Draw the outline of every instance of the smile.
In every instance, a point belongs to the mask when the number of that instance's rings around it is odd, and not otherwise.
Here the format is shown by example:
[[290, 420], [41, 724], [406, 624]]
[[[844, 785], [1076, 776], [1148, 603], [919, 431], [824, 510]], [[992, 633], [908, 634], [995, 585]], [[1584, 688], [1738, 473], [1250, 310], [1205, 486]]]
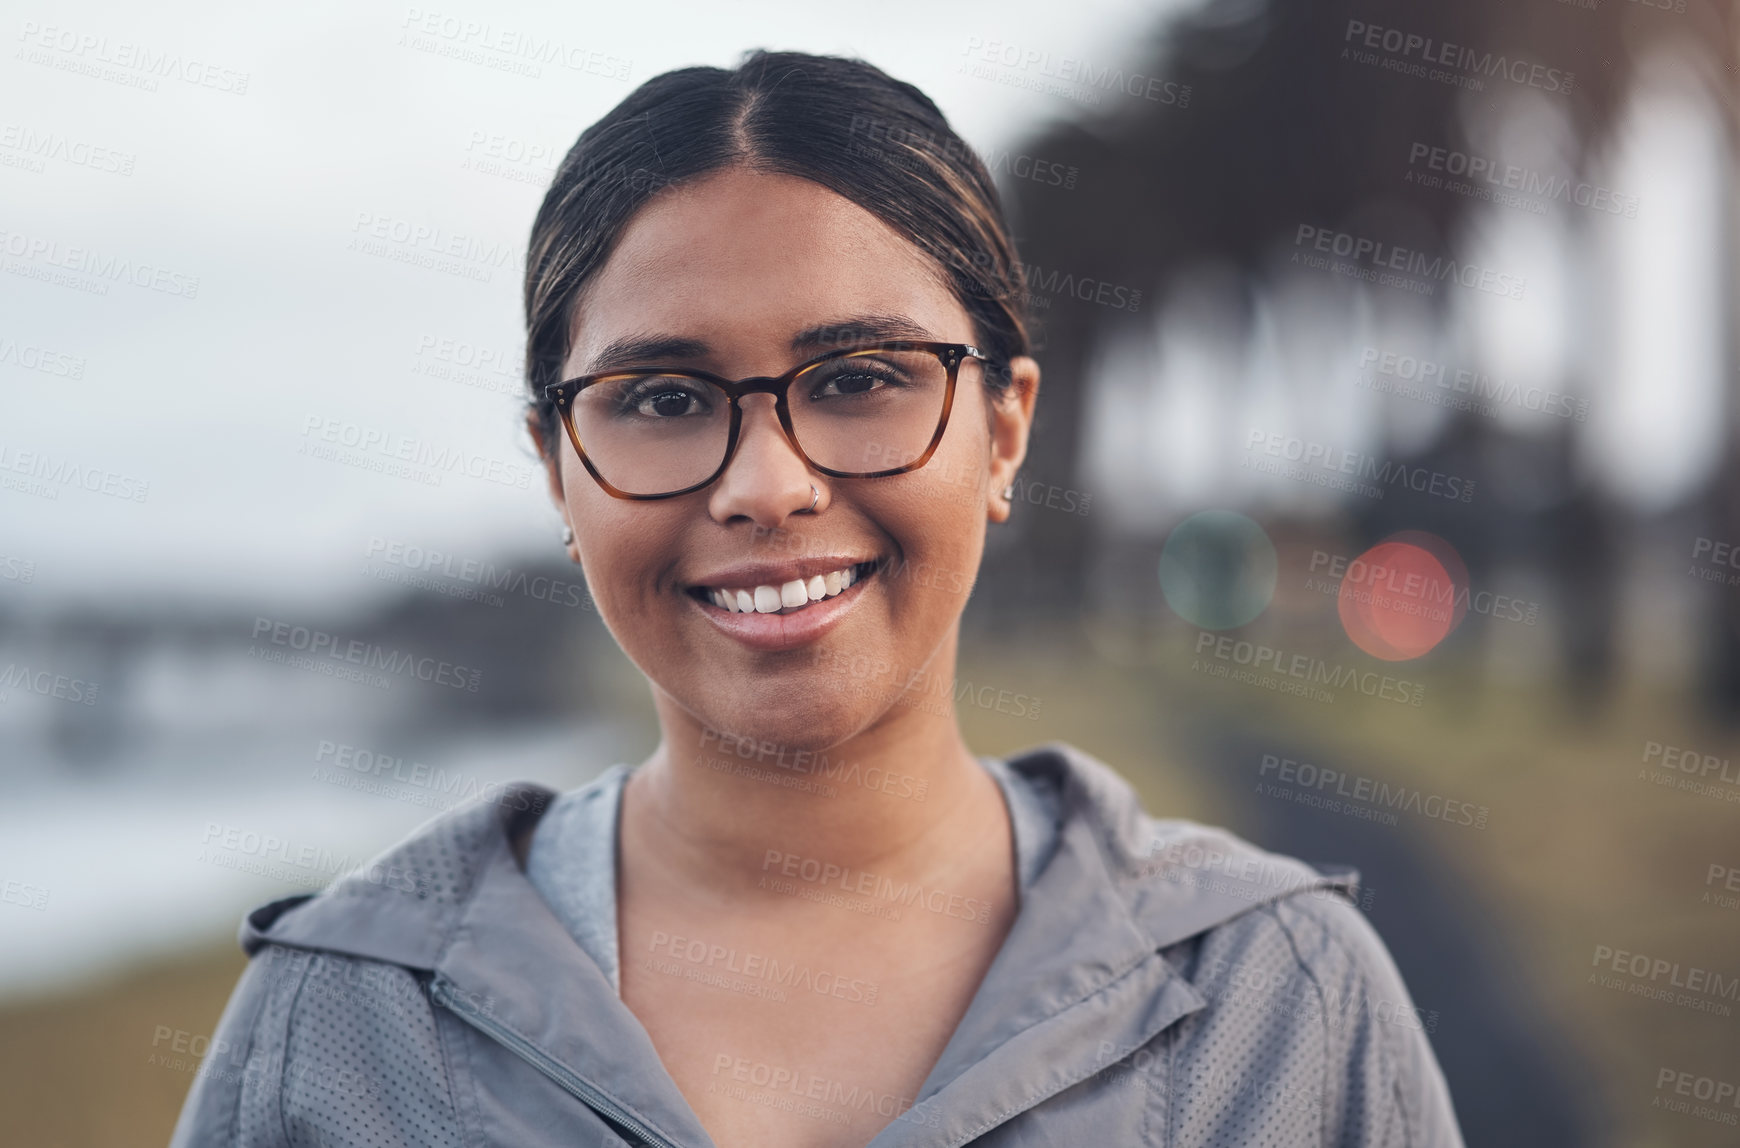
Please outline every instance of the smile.
[[736, 587], [693, 587], [689, 593], [729, 613], [791, 614], [804, 610], [813, 604], [835, 597], [874, 571], [877, 561], [871, 560], [802, 579], [795, 579], [781, 583]]

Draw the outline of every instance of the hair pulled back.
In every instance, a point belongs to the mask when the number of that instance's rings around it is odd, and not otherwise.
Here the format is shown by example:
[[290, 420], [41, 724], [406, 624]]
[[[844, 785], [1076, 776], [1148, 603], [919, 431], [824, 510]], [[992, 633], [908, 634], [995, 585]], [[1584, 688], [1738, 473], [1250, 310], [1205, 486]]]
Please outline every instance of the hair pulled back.
[[[979, 346], [1000, 364], [1030, 352], [1024, 278], [989, 171], [923, 92], [858, 59], [758, 50], [747, 53], [736, 70], [691, 66], [649, 79], [582, 133], [561, 164], [532, 226], [524, 287], [527, 335], [525, 368], [530, 400], [547, 450], [557, 441], [558, 417], [543, 388], [558, 381], [569, 354], [574, 302], [605, 263], [618, 237], [637, 211], [665, 188], [732, 166], [800, 177], [832, 190], [885, 222], [929, 256], [975, 324]], [[1010, 385], [1007, 371], [986, 371], [987, 386], [1000, 393]]]

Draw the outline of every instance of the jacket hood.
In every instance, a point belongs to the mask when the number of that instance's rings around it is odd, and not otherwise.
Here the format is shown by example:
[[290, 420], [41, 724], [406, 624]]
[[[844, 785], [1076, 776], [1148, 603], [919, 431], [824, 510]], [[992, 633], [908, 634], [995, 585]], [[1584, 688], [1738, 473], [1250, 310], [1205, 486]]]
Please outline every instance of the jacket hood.
[[[1304, 891], [1330, 896], [1353, 892], [1357, 879], [1350, 869], [1332, 874], [1255, 847], [1219, 829], [1146, 816], [1130, 786], [1102, 763], [1066, 744], [1051, 743], [1004, 760], [1010, 769], [1053, 792], [1058, 817], [1055, 849], [1026, 891], [1012, 928], [911, 1109], [875, 1137], [876, 1148], [911, 1148], [936, 1141], [932, 1120], [950, 1134], [991, 1127], [1038, 1101], [1032, 1066], [1041, 1065], [1046, 1089], [1061, 1088], [1117, 1061], [1207, 1002], [1160, 951], [1281, 897]], [[371, 862], [320, 892], [271, 902], [246, 916], [239, 939], [250, 956], [268, 943], [383, 961], [429, 975], [438, 1002], [485, 1019], [491, 1030], [544, 1056], [627, 1111], [660, 1113], [661, 1132], [671, 1143], [712, 1143], [666, 1074], [644, 1028], [617, 996], [605, 973], [571, 937], [526, 877], [523, 866], [532, 831], [556, 794], [545, 786], [519, 783], [440, 815]]]
[[[1169, 946], [1270, 901], [1301, 890], [1335, 890], [1354, 896], [1358, 872], [1343, 866], [1316, 866], [1263, 850], [1226, 831], [1186, 820], [1147, 816], [1129, 784], [1106, 765], [1070, 745], [1053, 742], [1005, 759], [1009, 769], [1058, 794], [1059, 846], [1070, 845], [1073, 862], [1093, 869], [1120, 911], [1113, 917], [1136, 931], [1150, 950]], [[493, 856], [506, 850], [520, 873], [531, 836], [557, 792], [534, 782], [515, 782], [440, 814], [382, 853], [318, 893], [289, 896], [258, 907], [244, 918], [237, 939], [250, 956], [267, 942], [379, 960], [415, 969], [434, 970]]]

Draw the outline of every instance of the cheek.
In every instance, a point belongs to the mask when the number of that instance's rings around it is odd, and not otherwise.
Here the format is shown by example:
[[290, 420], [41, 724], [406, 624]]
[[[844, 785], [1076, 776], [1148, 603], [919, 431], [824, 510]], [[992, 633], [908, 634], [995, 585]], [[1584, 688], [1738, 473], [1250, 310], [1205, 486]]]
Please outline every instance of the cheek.
[[915, 481], [909, 498], [901, 501], [898, 524], [890, 518], [889, 525], [900, 544], [907, 564], [896, 578], [896, 592], [915, 604], [922, 599], [927, 617], [933, 611], [958, 614], [977, 575], [986, 521], [988, 463], [978, 454], [978, 444], [969, 438], [940, 449], [924, 467], [910, 475]]
[[974, 522], [983, 524], [989, 493], [989, 435], [984, 429], [982, 412], [972, 406], [959, 413], [964, 416], [958, 435], [952, 419], [949, 433], [929, 462], [916, 473], [924, 478], [929, 502], [924, 512], [943, 529], [937, 543], [941, 548], [956, 549], [968, 543]]
[[657, 505], [632, 502], [611, 496], [592, 478], [569, 441], [564, 440], [561, 462], [561, 476], [564, 500], [572, 515], [577, 536], [590, 535], [595, 539], [608, 538], [604, 526], [616, 530], [632, 526], [635, 517], [629, 511]]
[[642, 505], [610, 497], [591, 477], [569, 443], [565, 443], [561, 465], [563, 497], [574, 530], [582, 567], [595, 600], [602, 605], [620, 598], [619, 586], [639, 583], [639, 577], [629, 568], [636, 553], [635, 530], [648, 524], [633, 521], [631, 513]]
[[642, 649], [672, 634], [668, 611], [683, 604], [671, 594], [674, 585], [672, 573], [683, 546], [688, 516], [697, 512], [682, 499], [645, 502], [613, 498], [592, 478], [569, 443], [565, 447], [562, 460], [563, 497], [574, 529], [583, 573], [599, 612], [625, 649]]
[[961, 569], [962, 578], [970, 584], [977, 572], [977, 562], [983, 543], [990, 496], [990, 436], [985, 424], [985, 413], [977, 403], [958, 413], [964, 416], [960, 429], [963, 433], [951, 443], [946, 461], [947, 469], [939, 477], [944, 478], [949, 495], [939, 508], [939, 517], [948, 520], [939, 545]]

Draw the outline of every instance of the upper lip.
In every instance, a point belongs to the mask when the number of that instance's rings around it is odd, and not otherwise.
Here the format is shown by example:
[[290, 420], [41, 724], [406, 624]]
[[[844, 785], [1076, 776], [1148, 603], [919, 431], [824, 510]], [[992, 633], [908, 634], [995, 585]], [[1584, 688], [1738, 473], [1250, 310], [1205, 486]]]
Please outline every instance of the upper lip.
[[762, 585], [778, 586], [796, 580], [804, 580], [878, 559], [875, 555], [838, 555], [806, 558], [780, 562], [746, 563], [721, 569], [696, 578], [689, 585], [712, 588], [747, 587]]

